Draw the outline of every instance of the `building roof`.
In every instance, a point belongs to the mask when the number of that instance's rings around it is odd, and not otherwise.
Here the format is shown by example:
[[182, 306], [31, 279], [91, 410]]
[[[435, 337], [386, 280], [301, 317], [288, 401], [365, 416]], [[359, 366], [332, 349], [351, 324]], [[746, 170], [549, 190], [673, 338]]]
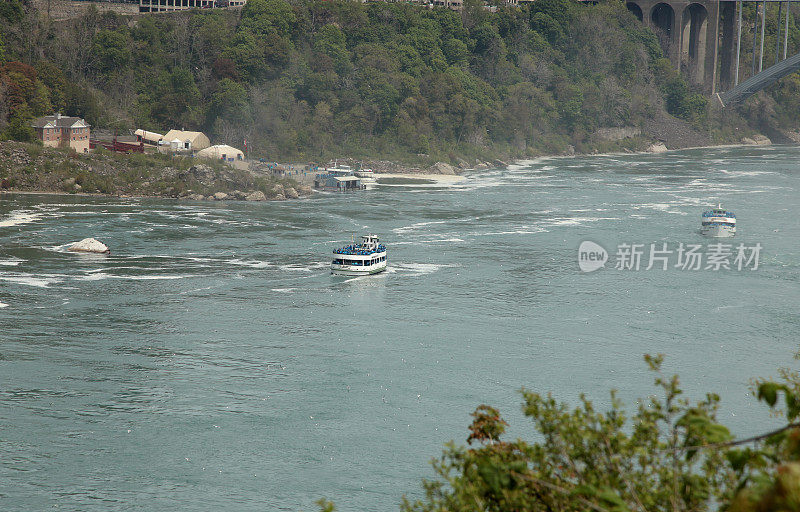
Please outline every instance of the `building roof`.
[[134, 131], [134, 135], [140, 136], [143, 140], [152, 140], [157, 141], [163, 139], [165, 136], [155, 132], [150, 132], [142, 129], [138, 129]]
[[190, 141], [194, 145], [195, 141], [201, 138], [207, 138], [202, 132], [198, 132], [178, 130], [173, 129], [168, 132], [164, 135], [164, 139], [171, 140], [177, 139], [181, 141]]
[[223, 154], [227, 157], [232, 157], [240, 155], [244, 155], [242, 151], [229, 145], [214, 145], [207, 148], [200, 150], [197, 154], [198, 157], [214, 158], [215, 159], [221, 158]]
[[33, 121], [32, 127], [37, 128], [79, 128], [88, 127], [91, 126], [82, 119], [77, 117], [63, 116], [59, 113], [38, 118]]

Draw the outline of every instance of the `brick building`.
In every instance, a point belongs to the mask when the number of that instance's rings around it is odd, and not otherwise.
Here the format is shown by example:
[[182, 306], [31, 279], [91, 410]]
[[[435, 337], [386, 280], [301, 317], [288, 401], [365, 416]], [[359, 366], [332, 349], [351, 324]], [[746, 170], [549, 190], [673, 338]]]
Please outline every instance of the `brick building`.
[[46, 147], [69, 147], [80, 153], [85, 153], [89, 151], [90, 137], [90, 126], [83, 119], [76, 117], [63, 116], [59, 113], [38, 118], [32, 123], [32, 127], [36, 130], [37, 136]]

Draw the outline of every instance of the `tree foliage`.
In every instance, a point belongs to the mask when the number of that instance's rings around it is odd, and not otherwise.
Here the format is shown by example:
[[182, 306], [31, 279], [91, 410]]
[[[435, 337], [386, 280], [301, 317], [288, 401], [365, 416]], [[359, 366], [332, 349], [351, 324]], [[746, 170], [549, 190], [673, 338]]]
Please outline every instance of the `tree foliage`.
[[533, 422], [539, 442], [500, 440], [506, 425], [496, 409], [482, 404], [475, 412], [467, 441], [476, 447], [448, 445], [441, 458], [432, 462], [439, 479], [423, 482], [425, 498], [415, 502], [403, 501], [403, 511], [511, 511], [590, 510], [601, 512], [726, 510], [732, 512], [800, 511], [800, 439], [800, 376], [784, 369], [782, 382], [764, 381], [757, 384], [757, 397], [771, 408], [781, 408], [788, 425], [752, 439], [734, 440], [729, 430], [717, 418], [719, 396], [709, 393], [703, 400], [692, 402], [684, 397], [678, 377], [662, 374], [663, 355], [645, 357], [660, 395], [639, 399], [634, 413], [629, 413], [612, 391], [609, 410], [600, 413], [583, 395], [578, 408], [557, 402], [553, 396], [523, 390], [523, 411]]
[[[708, 102], [682, 78], [664, 58], [657, 38], [618, 2], [578, 3], [571, 0], [538, 0], [520, 7], [498, 4], [496, 12], [488, 12], [481, 0], [468, 0], [461, 12], [393, 2], [360, 3], [343, 0], [250, 0], [241, 11], [198, 10], [131, 19], [91, 8], [81, 17], [51, 26], [34, 9], [15, 0], [3, 4], [0, 38], [5, 44], [5, 62], [18, 62], [41, 72], [41, 78], [29, 82], [35, 97], [24, 100], [33, 116], [47, 106], [69, 112], [90, 111], [95, 126], [115, 126], [163, 131], [176, 127], [205, 130], [213, 139], [247, 137], [252, 152], [275, 158], [322, 158], [340, 155], [400, 158], [424, 154], [437, 159], [499, 155], [518, 157], [563, 150], [572, 145], [578, 150], [591, 150], [598, 127], [643, 126], [659, 108], [702, 129], [708, 124]], [[777, 93], [793, 106], [793, 83], [789, 81]], [[18, 100], [13, 98], [0, 114], [0, 126], [9, 119]], [[23, 78], [8, 71], [1, 78], [12, 90]], [[775, 114], [788, 123], [796, 119], [785, 109]], [[799, 33], [792, 22], [792, 38]], [[222, 106], [225, 97], [236, 101]]]

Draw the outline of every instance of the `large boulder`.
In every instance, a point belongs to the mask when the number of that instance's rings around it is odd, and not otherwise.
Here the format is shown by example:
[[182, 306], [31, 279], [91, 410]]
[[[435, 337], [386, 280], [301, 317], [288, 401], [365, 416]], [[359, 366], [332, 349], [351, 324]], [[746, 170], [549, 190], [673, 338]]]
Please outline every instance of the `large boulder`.
[[213, 195], [214, 200], [218, 201], [222, 201], [228, 199], [229, 199], [230, 196], [226, 193], [222, 192], [218, 192], [214, 194]]
[[68, 249], [68, 251], [89, 253], [110, 254], [110, 249], [105, 244], [93, 238], [87, 238], [72, 244]]
[[285, 196], [285, 192], [284, 188], [281, 184], [277, 184], [273, 187], [272, 191], [274, 195], [278, 195]]
[[649, 153], [663, 153], [668, 151], [668, 149], [665, 145], [664, 143], [660, 142], [652, 144], [645, 150]]
[[247, 201], [266, 201], [267, 199], [265, 194], [261, 191], [256, 191], [247, 195], [246, 198]]
[[187, 197], [187, 199], [196, 201], [200, 201], [204, 199], [204, 197], [202, 194], [194, 193], [193, 194], [189, 194]]
[[297, 191], [292, 187], [289, 187], [285, 189], [285, 194], [286, 198], [291, 199], [298, 199], [299, 195]]
[[454, 175], [455, 173], [455, 168], [451, 165], [444, 162], [437, 162], [429, 168], [429, 172], [433, 174]]

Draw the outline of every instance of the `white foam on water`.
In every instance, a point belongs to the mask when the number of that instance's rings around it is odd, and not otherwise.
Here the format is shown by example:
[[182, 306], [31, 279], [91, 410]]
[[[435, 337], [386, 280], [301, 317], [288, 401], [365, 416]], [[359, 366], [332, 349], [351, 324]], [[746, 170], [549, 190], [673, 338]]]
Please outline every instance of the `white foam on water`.
[[84, 276], [80, 276], [75, 279], [85, 281], [97, 281], [107, 279], [113, 276], [103, 272], [97, 272]]
[[269, 262], [256, 260], [246, 260], [234, 259], [225, 261], [227, 263], [232, 265], [243, 266], [251, 268], [265, 268], [275, 266], [275, 264]]
[[18, 258], [13, 257], [8, 259], [0, 260], [0, 266], [17, 266], [21, 263], [26, 261]]
[[431, 274], [443, 268], [456, 267], [459, 265], [449, 264], [416, 263], [391, 263], [390, 266], [394, 271], [415, 276]]
[[271, 291], [281, 293], [291, 293], [297, 290], [297, 288], [272, 288]]
[[425, 244], [448, 243], [461, 243], [466, 241], [460, 238], [445, 238], [443, 239], [420, 240], [412, 241], [392, 242], [392, 246], [401, 245], [410, 245]]
[[295, 264], [288, 264], [284, 265], [281, 265], [278, 267], [282, 270], [290, 271], [311, 272], [313, 267]]
[[70, 242], [65, 244], [61, 245], [45, 247], [41, 247], [42, 249], [54, 252], [69, 252], [68, 250], [75, 242]]
[[45, 274], [37, 276], [30, 274], [12, 274], [10, 275], [0, 275], [0, 280], [28, 286], [43, 288], [48, 288], [50, 285], [59, 283], [63, 281], [63, 276], [58, 276], [50, 274]]
[[8, 304], [6, 303], [0, 302], [0, 309], [8, 307]]
[[526, 226], [522, 226], [521, 229], [515, 230], [493, 232], [477, 233], [470, 233], [471, 235], [478, 236], [491, 236], [508, 235], [531, 234], [547, 233], [549, 230], [542, 228], [533, 228]]
[[103, 272], [99, 272], [83, 276], [78, 276], [74, 279], [82, 281], [98, 281], [107, 279], [130, 280], [175, 280], [194, 277], [198, 275], [187, 274], [179, 275], [139, 275], [135, 276], [115, 275]]
[[29, 210], [15, 210], [7, 214], [9, 215], [0, 221], [0, 227], [11, 227], [31, 223], [40, 219], [43, 215], [43, 213], [32, 212]]
[[421, 222], [415, 223], [410, 225], [392, 229], [393, 232], [397, 234], [404, 234], [409, 232], [418, 230], [423, 227], [430, 225], [439, 224], [444, 224], [451, 221], [445, 220], [440, 221], [433, 221]]
[[175, 280], [187, 278], [198, 277], [198, 275], [188, 274], [182, 275], [156, 275], [134, 276], [111, 276], [116, 279], [139, 280]]
[[724, 169], [719, 169], [718, 171], [724, 174], [734, 177], [755, 176], [769, 174], [777, 174], [772, 171], [731, 171]]
[[598, 222], [604, 220], [619, 220], [619, 217], [567, 217], [565, 218], [556, 218], [549, 221], [545, 221], [544, 224], [550, 226], [575, 226], [580, 225], [585, 222]]
[[215, 286], [209, 286], [203, 287], [190, 290], [186, 290], [179, 293], [180, 295], [184, 295], [195, 292], [208, 290], [213, 288]]

